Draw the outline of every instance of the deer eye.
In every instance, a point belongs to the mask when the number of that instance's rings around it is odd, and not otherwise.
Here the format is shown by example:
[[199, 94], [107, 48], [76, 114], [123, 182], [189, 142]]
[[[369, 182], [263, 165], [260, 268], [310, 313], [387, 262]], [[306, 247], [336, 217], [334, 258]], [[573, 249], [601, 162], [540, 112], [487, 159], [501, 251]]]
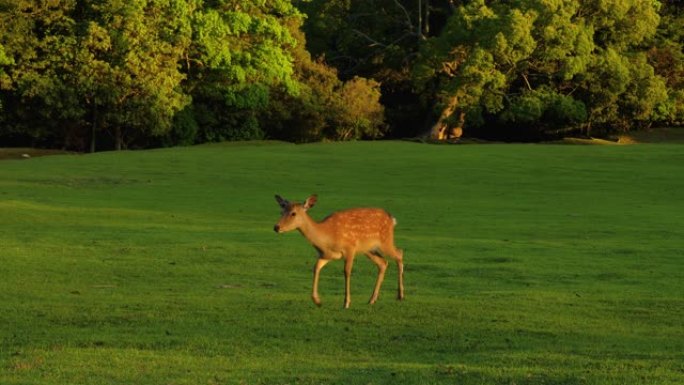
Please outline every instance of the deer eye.
[[296, 216], [296, 212], [293, 212], [289, 215], [293, 217]]

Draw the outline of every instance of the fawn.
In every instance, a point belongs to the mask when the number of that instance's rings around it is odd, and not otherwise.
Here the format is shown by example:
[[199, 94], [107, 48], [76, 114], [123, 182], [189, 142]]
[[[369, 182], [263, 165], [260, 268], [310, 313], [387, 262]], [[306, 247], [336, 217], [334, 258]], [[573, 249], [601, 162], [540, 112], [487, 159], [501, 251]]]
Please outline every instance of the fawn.
[[379, 269], [374, 289], [369, 303], [374, 304], [377, 300], [388, 263], [382, 255], [395, 259], [398, 267], [398, 300], [404, 299], [403, 274], [403, 251], [394, 246], [394, 228], [397, 220], [384, 210], [376, 208], [356, 208], [335, 212], [318, 223], [308, 215], [307, 210], [313, 207], [317, 200], [317, 195], [311, 195], [304, 203], [290, 202], [277, 195], [276, 200], [282, 209], [282, 216], [274, 228], [275, 232], [282, 233], [297, 229], [313, 246], [318, 252], [318, 259], [314, 267], [312, 299], [316, 305], [321, 306], [318, 290], [320, 270], [332, 260], [345, 259], [345, 291], [344, 308], [349, 308], [351, 302], [350, 293], [350, 280], [354, 258], [357, 253], [364, 253]]

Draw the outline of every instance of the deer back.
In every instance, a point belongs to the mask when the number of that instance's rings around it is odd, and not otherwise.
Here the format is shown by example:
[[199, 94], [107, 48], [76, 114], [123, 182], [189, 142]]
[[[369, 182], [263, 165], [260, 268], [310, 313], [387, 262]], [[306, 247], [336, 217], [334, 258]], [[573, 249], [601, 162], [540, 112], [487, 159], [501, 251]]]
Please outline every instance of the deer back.
[[336, 212], [324, 219], [320, 224], [321, 228], [325, 230], [336, 249], [339, 248], [352, 248], [358, 252], [364, 252], [379, 248], [388, 243], [393, 242], [393, 233], [395, 224], [395, 220], [389, 213], [384, 210], [375, 208], [357, 208]]

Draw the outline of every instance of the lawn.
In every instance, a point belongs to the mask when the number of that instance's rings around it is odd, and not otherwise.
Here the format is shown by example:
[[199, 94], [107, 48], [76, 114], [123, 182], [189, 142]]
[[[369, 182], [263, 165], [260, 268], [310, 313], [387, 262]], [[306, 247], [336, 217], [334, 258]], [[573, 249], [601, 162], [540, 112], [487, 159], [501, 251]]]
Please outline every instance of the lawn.
[[[296, 145], [263, 141], [147, 151], [54, 156], [0, 161], [0, 384], [507, 384], [684, 384], [684, 145], [656, 144], [621, 146], [521, 145], [431, 145], [403, 142], [369, 142]], [[320, 200], [309, 213], [318, 220], [335, 210], [357, 206], [381, 206], [397, 217], [396, 244], [404, 249], [406, 301], [396, 301], [396, 266], [390, 264], [378, 304], [367, 305], [376, 274], [375, 265], [360, 255], [354, 266], [351, 309], [343, 310], [343, 262], [334, 262], [323, 268], [320, 289], [323, 305], [318, 309], [309, 298], [315, 251], [299, 233], [275, 234], [272, 229], [280, 214], [273, 194], [299, 201], [316, 192]]]

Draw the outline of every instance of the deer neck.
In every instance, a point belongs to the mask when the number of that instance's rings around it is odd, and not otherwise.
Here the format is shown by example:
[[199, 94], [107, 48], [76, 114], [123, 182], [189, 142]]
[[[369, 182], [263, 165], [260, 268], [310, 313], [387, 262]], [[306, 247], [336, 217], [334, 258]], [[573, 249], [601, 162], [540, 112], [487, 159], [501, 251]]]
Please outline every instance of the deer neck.
[[307, 214], [305, 214], [303, 222], [298, 229], [301, 234], [315, 247], [320, 250], [324, 248], [325, 241], [327, 237], [326, 233], [323, 231], [322, 224], [317, 222], [313, 219]]

